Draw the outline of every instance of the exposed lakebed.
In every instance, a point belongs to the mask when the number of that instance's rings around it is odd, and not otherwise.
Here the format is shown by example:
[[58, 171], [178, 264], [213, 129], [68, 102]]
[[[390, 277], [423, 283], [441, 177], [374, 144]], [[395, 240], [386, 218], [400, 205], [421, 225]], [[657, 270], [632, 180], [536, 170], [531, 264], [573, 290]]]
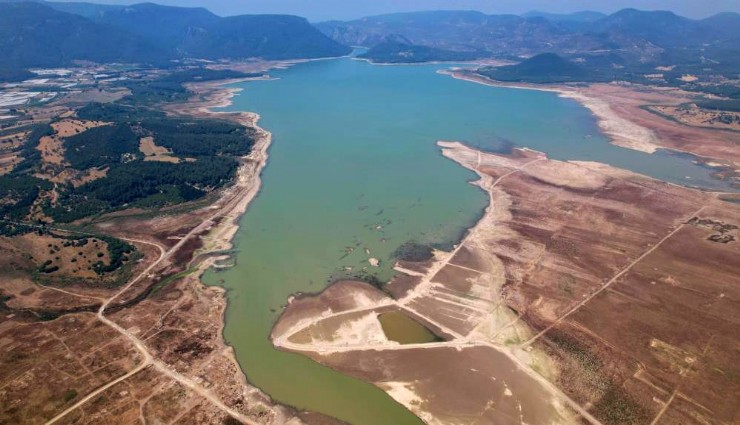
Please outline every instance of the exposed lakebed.
[[[401, 66], [376, 66], [348, 58], [304, 63], [272, 73], [276, 80], [239, 83], [244, 90], [229, 109], [258, 112], [262, 117], [261, 126], [274, 134], [269, 163], [264, 174], [262, 191], [241, 220], [235, 243], [235, 267], [206, 275], [206, 281], [229, 289], [225, 334], [249, 380], [278, 401], [300, 408], [318, 411], [355, 424], [420, 423], [410, 412], [374, 386], [338, 373], [302, 356], [275, 350], [269, 340], [270, 330], [290, 295], [299, 292], [318, 292], [337, 277], [368, 274], [384, 280], [392, 276], [392, 253], [409, 241], [430, 245], [451, 244], [478, 219], [489, 197], [468, 183], [475, 175], [440, 155], [436, 140], [459, 140], [484, 149], [498, 150], [517, 145], [543, 151], [553, 158], [600, 161], [673, 182], [720, 188], [725, 185], [710, 178], [708, 169], [693, 164], [688, 158], [661, 153], [650, 155], [613, 146], [601, 135], [591, 113], [573, 100], [563, 99], [552, 93], [491, 87], [453, 79], [436, 73], [443, 65]], [[381, 260], [378, 268], [371, 265], [370, 258]]]

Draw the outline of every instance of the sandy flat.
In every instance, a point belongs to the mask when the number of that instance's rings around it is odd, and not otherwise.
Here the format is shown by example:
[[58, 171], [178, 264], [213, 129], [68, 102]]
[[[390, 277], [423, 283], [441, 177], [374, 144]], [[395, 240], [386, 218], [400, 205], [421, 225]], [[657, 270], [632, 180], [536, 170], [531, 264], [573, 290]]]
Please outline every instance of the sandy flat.
[[487, 85], [554, 92], [563, 97], [574, 99], [584, 105], [596, 116], [599, 126], [615, 145], [648, 153], [653, 153], [659, 149], [669, 149], [692, 154], [728, 167], [737, 168], [740, 164], [740, 132], [724, 131], [722, 126], [691, 126], [692, 122], [683, 123], [667, 119], [646, 109], [650, 105], [662, 105], [669, 108], [691, 101], [696, 94], [686, 92], [681, 90], [615, 83], [607, 84], [594, 84], [586, 86], [554, 85], [540, 85], [521, 83], [504, 83], [491, 80], [481, 76], [459, 71], [440, 71], [455, 78]]

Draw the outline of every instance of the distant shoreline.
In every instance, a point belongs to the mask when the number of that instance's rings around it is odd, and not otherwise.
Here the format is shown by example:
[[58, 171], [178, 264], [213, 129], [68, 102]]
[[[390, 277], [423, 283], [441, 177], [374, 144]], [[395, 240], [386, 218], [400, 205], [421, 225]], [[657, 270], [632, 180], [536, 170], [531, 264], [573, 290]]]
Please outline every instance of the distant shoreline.
[[597, 118], [598, 126], [610, 139], [611, 143], [618, 146], [651, 154], [655, 153], [659, 149], [665, 149], [660, 144], [658, 138], [653, 131], [623, 118], [613, 111], [607, 101], [587, 95], [573, 87], [558, 85], [552, 85], [542, 86], [523, 83], [512, 83], [498, 82], [479, 75], [474, 75], [458, 70], [442, 70], [438, 73], [457, 79], [495, 87], [500, 87], [540, 91], [556, 93], [562, 98], [573, 99], [588, 109]]
[[740, 152], [737, 148], [737, 133], [725, 129], [693, 126], [670, 119], [647, 108], [648, 105], [664, 105], [671, 107], [692, 102], [697, 94], [677, 89], [671, 89], [649, 86], [613, 83], [609, 84], [604, 83], [576, 85], [556, 84], [544, 85], [500, 82], [473, 73], [468, 69], [459, 68], [437, 71], [457, 79], [490, 86], [542, 91], [557, 93], [561, 97], [575, 100], [591, 111], [596, 118], [601, 131], [607, 136], [614, 145], [651, 154], [659, 150], [691, 155], [695, 163], [711, 168], [713, 177], [721, 180], [740, 179]]
[[351, 57], [352, 60], [363, 61], [371, 65], [380, 66], [414, 66], [437, 65], [450, 65], [454, 64], [471, 65], [478, 65], [482, 66], [485, 65], [492, 66], [503, 65], [513, 63], [508, 61], [500, 61], [488, 59], [473, 60], [467, 61], [434, 61], [412, 62], [391, 63], [387, 62], [375, 62], [368, 58], [355, 57]]

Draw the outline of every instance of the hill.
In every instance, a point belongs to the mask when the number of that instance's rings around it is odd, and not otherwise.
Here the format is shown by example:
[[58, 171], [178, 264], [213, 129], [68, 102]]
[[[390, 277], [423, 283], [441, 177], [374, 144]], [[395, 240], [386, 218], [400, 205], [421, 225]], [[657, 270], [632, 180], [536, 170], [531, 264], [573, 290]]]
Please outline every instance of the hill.
[[344, 56], [350, 53], [351, 49], [327, 37], [310, 24], [305, 18], [286, 15], [245, 15], [224, 18], [191, 32], [179, 47], [187, 56], [211, 59], [257, 57], [274, 60]]
[[469, 61], [489, 56], [488, 52], [482, 51], [457, 51], [440, 49], [426, 46], [415, 45], [406, 40], [401, 37], [389, 37], [388, 39], [373, 47], [364, 54], [357, 56], [375, 63], [418, 63], [434, 61]]
[[100, 4], [81, 2], [47, 2], [42, 0], [38, 0], [38, 2], [62, 12], [83, 16], [89, 19], [93, 19], [105, 13], [122, 8], [125, 6], [118, 5]]
[[[568, 33], [552, 22], [542, 18], [533, 18], [529, 19], [513, 15], [486, 15], [480, 12], [458, 11], [436, 11], [392, 14], [376, 16], [348, 22], [331, 22], [316, 24], [319, 29], [342, 44], [349, 45], [359, 45], [371, 48], [384, 41], [388, 35], [397, 35], [407, 38], [412, 44], [432, 47], [445, 50], [462, 51], [489, 51], [493, 56], [510, 55], [525, 55], [538, 53], [553, 46], [557, 49], [565, 49], [569, 46], [583, 45], [582, 36]], [[593, 43], [586, 48], [602, 48], [601, 43]]]
[[601, 42], [579, 34], [566, 31], [555, 23], [540, 17], [527, 18], [513, 15], [487, 15], [479, 12], [459, 11], [434, 11], [391, 14], [370, 17], [355, 21], [341, 22], [335, 21], [317, 24], [318, 28], [334, 39], [346, 45], [360, 45], [370, 48], [383, 41], [385, 37], [392, 34], [407, 38], [412, 44], [432, 47], [447, 50], [472, 51], [488, 51], [494, 56], [532, 55], [552, 48], [563, 50], [575, 46], [579, 48], [596, 49], [605, 48]]
[[69, 13], [85, 17], [86, 18], [93, 18], [107, 11], [126, 7], [121, 5], [101, 4], [82, 2], [54, 2], [42, 0], [0, 0], [0, 3], [21, 3], [32, 2], [50, 7], [61, 12]]
[[495, 80], [510, 82], [527, 82], [531, 83], [554, 82], [567, 82], [588, 80], [601, 80], [596, 75], [589, 75], [586, 69], [553, 53], [545, 53], [533, 57], [515, 65], [486, 68], [479, 70], [479, 73]]
[[3, 66], [10, 69], [20, 69], [32, 67], [49, 67], [69, 65], [73, 60], [84, 60], [96, 62], [129, 62], [133, 63], [152, 62], [161, 62], [175, 56], [174, 54], [131, 34], [116, 28], [95, 23], [79, 16], [58, 11], [38, 3], [23, 2], [21, 3], [0, 3], [0, 54], [3, 58]]
[[608, 16], [592, 12], [582, 12], [566, 15], [531, 12], [523, 16], [505, 15], [486, 15], [478, 12], [448, 11], [405, 13], [375, 16], [353, 21], [319, 23], [317, 27], [334, 39], [346, 45], [360, 45], [371, 48], [380, 43], [390, 34], [407, 38], [411, 44], [445, 50], [490, 52], [491, 57], [511, 59], [533, 56], [542, 53], [555, 53], [568, 59], [600, 64], [604, 61], [601, 55], [620, 56], [609, 63], [628, 70], [624, 72], [650, 74], [658, 67], [665, 68], [676, 67], [675, 73], [694, 74], [716, 74], [729, 78], [735, 78], [740, 61], [740, 14], [724, 13], [702, 20], [693, 20], [664, 11], [644, 11], [625, 9]]
[[[112, 26], [124, 30], [158, 45], [171, 49], [178, 49], [190, 34], [196, 32], [201, 28], [218, 22], [221, 18], [204, 8], [189, 8], [164, 6], [151, 3], [143, 3], [130, 6], [100, 9], [89, 18], [96, 22]], [[53, 3], [53, 8], [64, 7], [64, 3]]]
[[[267, 59], [297, 59], [342, 56], [350, 53], [350, 49], [325, 36], [303, 18], [289, 15], [244, 15], [221, 18], [204, 8], [192, 8], [165, 6], [151, 3], [142, 3], [129, 6], [99, 9], [91, 18], [95, 22], [112, 26], [129, 32], [159, 46], [176, 51], [181, 56], [216, 60], [256, 57]], [[62, 3], [49, 3], [56, 7], [67, 7]]]
[[527, 18], [534, 18], [539, 17], [556, 22], [594, 22], [607, 16], [603, 13], [592, 11], [584, 11], [567, 14], [559, 14], [536, 11], [530, 11], [530, 12], [523, 14], [522, 17]]
[[641, 11], [634, 9], [625, 9], [592, 23], [590, 30], [607, 36], [613, 42], [623, 45], [632, 41], [646, 41], [664, 49], [676, 46], [696, 45], [715, 38], [713, 29], [701, 24], [700, 22], [681, 17], [669, 11]]
[[122, 7], [81, 3], [56, 3], [0, 0], [0, 54], [3, 58], [0, 80], [16, 79], [23, 75], [22, 71], [32, 67], [49, 67], [66, 66], [80, 60], [102, 63], [114, 62], [164, 65], [173, 59], [192, 58], [212, 60], [258, 58], [273, 60], [331, 57], [346, 55], [352, 50], [325, 36], [303, 18], [285, 15], [247, 15], [222, 18], [202, 8], [169, 7], [148, 3]]
[[0, 82], [13, 82], [22, 81], [33, 78], [36, 74], [24, 69], [16, 67], [8, 67], [4, 66], [0, 66]]

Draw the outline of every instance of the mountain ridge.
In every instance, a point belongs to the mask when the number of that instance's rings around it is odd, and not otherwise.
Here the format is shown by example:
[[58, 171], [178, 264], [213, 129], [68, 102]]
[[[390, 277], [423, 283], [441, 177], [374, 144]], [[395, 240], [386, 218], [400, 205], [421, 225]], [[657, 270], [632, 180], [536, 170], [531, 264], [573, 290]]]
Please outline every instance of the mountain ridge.
[[184, 8], [147, 3], [124, 6], [112, 6], [87, 3], [53, 3], [41, 1], [1, 0], [0, 5], [0, 54], [4, 56], [3, 71], [0, 76], [23, 75], [22, 70], [34, 67], [68, 66], [76, 61], [135, 63], [162, 66], [176, 59], [235, 60], [253, 58], [269, 60], [306, 59], [343, 56], [349, 53], [351, 49], [331, 39], [310, 24], [305, 18], [289, 15], [246, 15], [220, 17], [203, 8]]
[[523, 16], [509, 15], [487, 15], [479, 12], [459, 11], [411, 12], [373, 16], [348, 22], [333, 21], [315, 24], [326, 35], [343, 44], [372, 48], [390, 34], [403, 36], [413, 45], [448, 51], [486, 51], [495, 59], [522, 60], [543, 53], [555, 53], [571, 60], [598, 64], [604, 74], [609, 74], [605, 68], [612, 67], [616, 69], [629, 68], [629, 72], [649, 74], [657, 68], [678, 67], [676, 71], [686, 74], [711, 73], [732, 79], [737, 77], [740, 66], [740, 14], [728, 12], [701, 19], [689, 19], [667, 11], [645, 11], [629, 8], [604, 16], [594, 12], [581, 12], [565, 15], [531, 12]]
[[[166, 52], [140, 38], [121, 30], [98, 24], [83, 17], [58, 11], [35, 2], [15, 2], [11, 3], [0, 3], [0, 54], [4, 59], [4, 66], [12, 68], [47, 67], [70, 64], [75, 60], [84, 60], [96, 62], [158, 62], [171, 58]], [[115, 49], [109, 48], [116, 45]]]

